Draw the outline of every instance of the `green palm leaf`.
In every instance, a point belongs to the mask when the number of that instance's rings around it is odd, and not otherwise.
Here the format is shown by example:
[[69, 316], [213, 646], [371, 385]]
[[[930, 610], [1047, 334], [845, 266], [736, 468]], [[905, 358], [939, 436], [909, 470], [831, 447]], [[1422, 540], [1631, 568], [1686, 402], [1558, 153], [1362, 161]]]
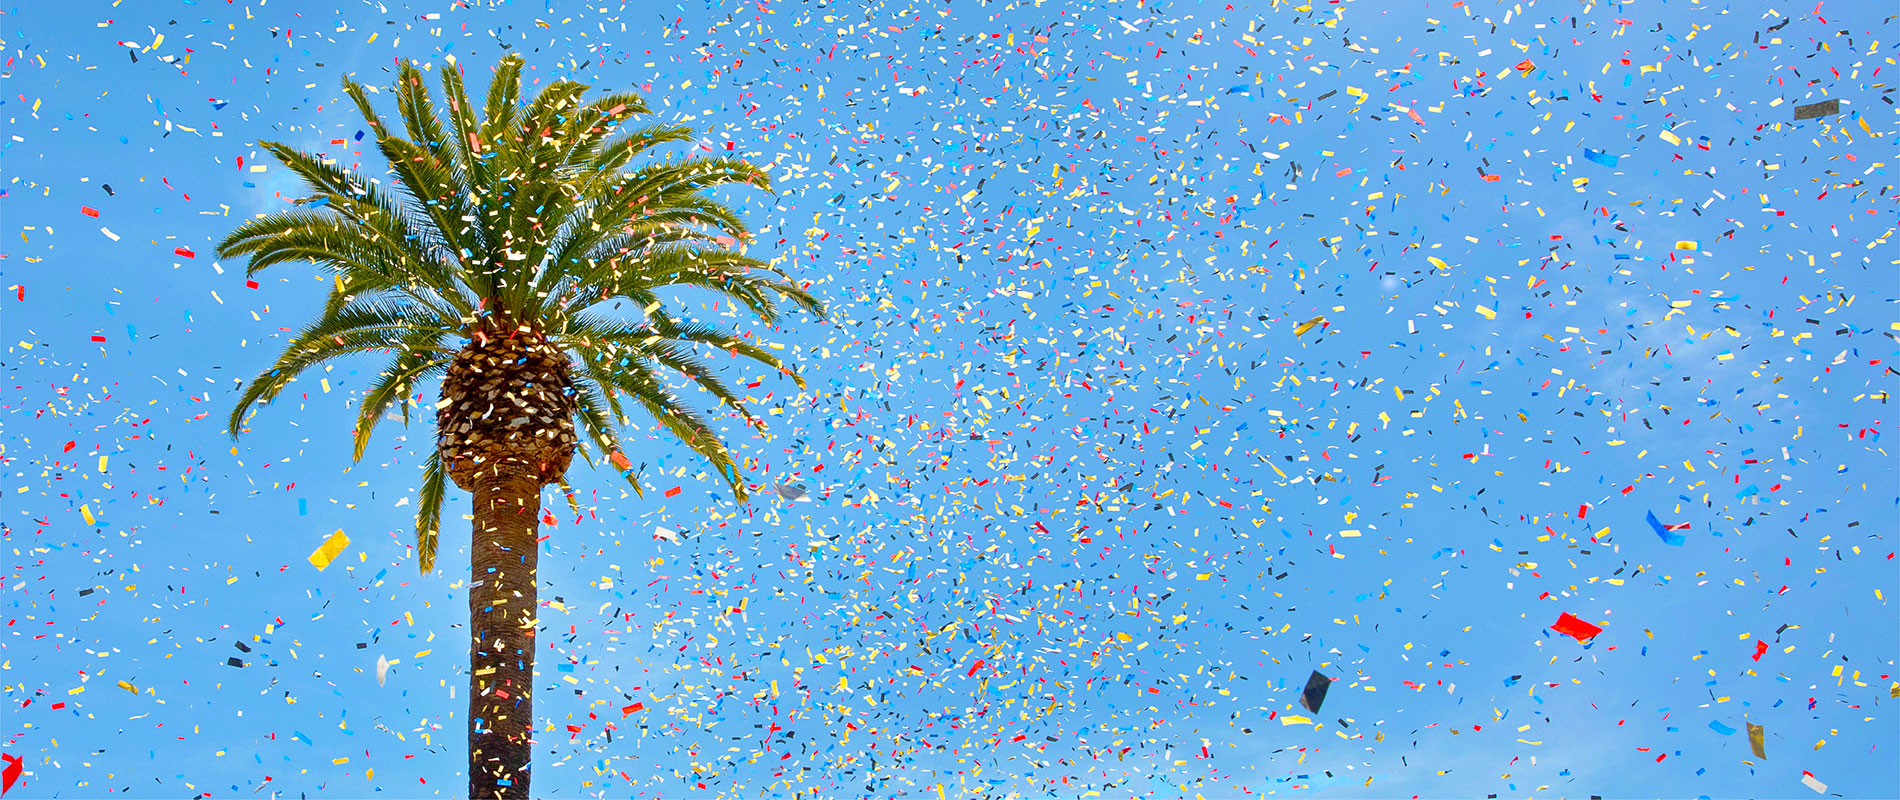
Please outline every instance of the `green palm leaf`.
[[432, 451], [425, 462], [422, 483], [419, 491], [415, 529], [416, 545], [420, 572], [426, 574], [432, 570], [438, 545], [441, 511], [446, 489], [445, 473], [442, 469], [439, 453]]

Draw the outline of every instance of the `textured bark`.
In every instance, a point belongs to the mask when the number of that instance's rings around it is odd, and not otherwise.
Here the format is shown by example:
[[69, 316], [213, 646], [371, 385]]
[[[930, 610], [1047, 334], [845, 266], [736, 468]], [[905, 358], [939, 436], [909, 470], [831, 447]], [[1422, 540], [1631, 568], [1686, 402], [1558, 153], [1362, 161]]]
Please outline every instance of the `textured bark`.
[[534, 722], [532, 702], [537, 596], [536, 555], [540, 487], [558, 480], [571, 462], [577, 443], [573, 418], [577, 406], [566, 355], [537, 332], [515, 324], [506, 314], [489, 314], [470, 326], [471, 341], [453, 360], [445, 376], [437, 418], [438, 448], [444, 469], [456, 485], [474, 495], [474, 522], [470, 591], [469, 797], [474, 798], [528, 798]]
[[566, 472], [578, 443], [573, 419], [577, 404], [567, 356], [538, 332], [515, 325], [504, 315], [483, 316], [470, 330], [471, 341], [452, 361], [443, 380], [442, 397], [446, 402], [437, 414], [438, 447], [444, 467], [456, 485], [472, 493], [482, 475], [526, 473], [538, 477], [542, 484], [555, 482]]
[[537, 602], [536, 545], [541, 480], [537, 473], [527, 470], [484, 472], [474, 490], [475, 523], [469, 601], [471, 628], [469, 719], [469, 798], [526, 798], [530, 796], [530, 765], [534, 719], [532, 701]]

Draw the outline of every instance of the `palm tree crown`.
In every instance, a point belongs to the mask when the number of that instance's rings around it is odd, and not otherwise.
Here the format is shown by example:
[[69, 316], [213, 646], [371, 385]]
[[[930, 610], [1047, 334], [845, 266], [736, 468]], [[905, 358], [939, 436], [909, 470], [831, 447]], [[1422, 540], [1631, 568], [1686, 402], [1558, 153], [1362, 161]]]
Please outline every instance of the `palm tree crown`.
[[[371, 106], [365, 86], [345, 78], [343, 89], [364, 116], [394, 179], [393, 190], [322, 157], [275, 142], [258, 143], [306, 183], [312, 193], [290, 210], [244, 222], [218, 246], [221, 257], [248, 257], [250, 274], [286, 262], [313, 262], [335, 277], [319, 318], [294, 336], [276, 363], [247, 385], [229, 421], [234, 437], [255, 405], [270, 401], [303, 371], [349, 354], [389, 352], [389, 363], [363, 395], [354, 434], [355, 458], [361, 458], [376, 424], [395, 408], [406, 425], [416, 384], [443, 376], [443, 401], [438, 406], [438, 449], [425, 466], [416, 525], [420, 567], [432, 569], [446, 476], [471, 492], [479, 470], [513, 459], [530, 464], [542, 484], [560, 481], [575, 444], [574, 425], [625, 474], [628, 463], [614, 442], [626, 396], [710, 462], [741, 500], [746, 487], [726, 446], [712, 426], [664, 383], [667, 372], [678, 372], [756, 425], [744, 402], [698, 356], [702, 347], [746, 357], [798, 378], [753, 337], [673, 316], [658, 291], [691, 286], [719, 294], [772, 324], [781, 298], [822, 316], [823, 306], [809, 291], [766, 262], [733, 249], [751, 235], [739, 214], [709, 191], [732, 183], [769, 189], [767, 173], [744, 160], [715, 156], [634, 160], [663, 145], [693, 141], [691, 128], [668, 124], [625, 125], [650, 111], [638, 95], [621, 93], [583, 102], [584, 84], [559, 80], [522, 104], [522, 60], [511, 55], [497, 67], [482, 109], [473, 105], [455, 68], [440, 69], [446, 109], [439, 112], [414, 64], [403, 64], [394, 90], [402, 131], [392, 131]], [[503, 431], [481, 431], [499, 408]], [[638, 314], [615, 313], [625, 300]]]

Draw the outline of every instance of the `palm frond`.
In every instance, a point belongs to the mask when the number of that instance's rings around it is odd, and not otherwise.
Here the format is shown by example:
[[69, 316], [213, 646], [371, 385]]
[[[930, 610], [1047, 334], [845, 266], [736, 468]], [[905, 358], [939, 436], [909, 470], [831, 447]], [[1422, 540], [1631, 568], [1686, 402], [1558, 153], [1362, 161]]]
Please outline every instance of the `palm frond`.
[[[357, 242], [322, 240], [316, 246], [338, 250], [337, 255], [370, 247], [383, 254], [389, 270], [401, 271], [405, 276], [447, 298], [459, 298], [460, 291], [455, 274], [439, 254], [444, 248], [434, 225], [418, 223], [394, 201], [355, 174], [312, 155], [274, 142], [259, 143], [314, 189], [329, 210], [355, 224], [349, 228]], [[268, 227], [239, 228], [219, 246], [221, 255], [228, 251], [235, 255], [268, 247], [270, 242], [300, 232], [296, 227], [271, 236]], [[311, 254], [291, 248], [292, 253], [281, 253], [264, 265], [292, 260], [314, 260]], [[280, 226], [290, 224], [284, 219], [273, 221]], [[312, 225], [304, 225], [305, 233], [316, 229]], [[264, 267], [253, 265], [253, 271]]]
[[558, 485], [563, 495], [568, 502], [570, 508], [578, 517], [582, 513], [578, 498], [572, 486], [563, 475], [558, 481]]
[[456, 164], [463, 180], [463, 188], [487, 186], [489, 182], [483, 158], [483, 146], [480, 142], [481, 125], [472, 102], [467, 93], [459, 67], [446, 67], [441, 70], [441, 81], [452, 132], [451, 162]]
[[420, 573], [426, 574], [433, 570], [438, 545], [441, 511], [446, 490], [445, 474], [440, 461], [439, 451], [432, 450], [425, 462], [423, 478], [419, 491], [415, 530], [415, 537]]
[[736, 464], [722, 439], [706, 420], [656, 378], [652, 366], [639, 359], [623, 359], [611, 373], [594, 372], [593, 377], [603, 385], [625, 392], [641, 404], [653, 418], [684, 444], [705, 458], [731, 489], [742, 503], [747, 495], [744, 485], [737, 472]]
[[[401, 403], [410, 388], [419, 381], [444, 372], [454, 355], [437, 344], [442, 335], [436, 333], [425, 333], [403, 341], [404, 348], [363, 394], [354, 437], [353, 460], [361, 460], [375, 428], [391, 405]], [[406, 403], [401, 412], [405, 425], [409, 415]]]
[[655, 328], [665, 337], [673, 340], [713, 346], [756, 361], [791, 378], [801, 390], [806, 388], [804, 379], [794, 370], [788, 368], [766, 348], [746, 340], [733, 331], [701, 323], [691, 323], [676, 325], [656, 324]]
[[[603, 149], [603, 143], [617, 132], [620, 124], [635, 116], [650, 113], [643, 98], [630, 92], [605, 96], [587, 104], [568, 118], [568, 144], [559, 161], [563, 168], [585, 175], [599, 172], [601, 168], [596, 163]], [[628, 135], [637, 138], [641, 132], [635, 131]]]
[[442, 150], [449, 145], [444, 129], [435, 109], [421, 72], [412, 61], [404, 61], [399, 68], [396, 92], [399, 114], [404, 123], [410, 141], [423, 147], [446, 164], [450, 160]]
[[229, 420], [231, 436], [235, 439], [241, 434], [243, 420], [254, 405], [271, 401], [304, 370], [344, 356], [402, 347], [400, 327], [355, 329], [335, 334], [309, 337], [301, 336], [283, 353], [272, 367], [262, 372], [244, 388]]
[[[611, 459], [618, 451], [615, 434], [619, 421], [626, 419], [614, 395], [615, 391], [611, 386], [603, 386], [586, 351], [578, 351], [581, 363], [574, 380], [578, 391], [577, 414], [582, 428], [601, 451], [603, 459]], [[622, 476], [640, 497], [645, 496], [634, 472], [626, 471]]]
[[504, 132], [511, 128], [516, 117], [521, 85], [520, 76], [525, 62], [519, 55], [511, 54], [502, 59], [497, 66], [489, 87], [482, 117], [481, 135], [485, 146], [492, 147], [502, 140]]

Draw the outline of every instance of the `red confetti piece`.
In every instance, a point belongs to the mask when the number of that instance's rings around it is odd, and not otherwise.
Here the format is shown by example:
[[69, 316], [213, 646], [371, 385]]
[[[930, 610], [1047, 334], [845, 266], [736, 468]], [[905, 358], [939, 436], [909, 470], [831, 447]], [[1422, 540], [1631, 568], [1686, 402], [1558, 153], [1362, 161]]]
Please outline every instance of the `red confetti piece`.
[[1601, 628], [1566, 612], [1561, 614], [1557, 622], [1549, 627], [1561, 634], [1569, 635], [1581, 642], [1586, 642], [1602, 632]]

